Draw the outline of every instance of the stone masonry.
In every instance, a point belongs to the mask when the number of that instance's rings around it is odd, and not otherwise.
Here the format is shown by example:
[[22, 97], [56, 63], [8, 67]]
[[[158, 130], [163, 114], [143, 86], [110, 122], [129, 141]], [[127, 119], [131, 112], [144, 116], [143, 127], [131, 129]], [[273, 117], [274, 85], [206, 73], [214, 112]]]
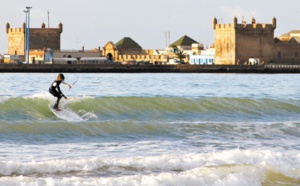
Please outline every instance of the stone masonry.
[[[61, 22], [60, 25], [59, 23], [58, 28], [45, 28], [45, 24], [43, 23], [41, 27], [42, 28], [30, 28], [30, 38], [29, 49], [32, 50], [42, 50], [47, 48], [51, 48], [53, 50], [60, 50], [61, 48], [61, 34], [63, 30], [63, 26]], [[6, 31], [8, 35], [8, 54], [13, 55], [24, 55], [25, 35], [25, 23], [24, 23], [22, 28], [10, 28], [10, 24], [8, 22], [6, 25]]]

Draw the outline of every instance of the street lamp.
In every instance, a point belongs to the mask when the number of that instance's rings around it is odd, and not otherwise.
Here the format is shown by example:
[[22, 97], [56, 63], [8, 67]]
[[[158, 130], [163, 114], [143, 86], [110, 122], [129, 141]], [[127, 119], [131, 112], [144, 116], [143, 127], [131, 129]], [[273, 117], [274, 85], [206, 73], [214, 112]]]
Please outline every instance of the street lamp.
[[27, 57], [27, 26], [28, 14], [28, 10], [24, 10], [25, 16], [26, 14], [25, 21], [25, 34], [24, 43], [25, 41], [24, 48], [24, 53], [26, 60], [25, 58], [25, 62], [26, 64], [28, 60]]
[[29, 45], [30, 29], [30, 9], [32, 9], [32, 7], [26, 7], [27, 10], [24, 11], [26, 15], [25, 25], [26, 24], [25, 28], [26, 26], [25, 31], [25, 50], [26, 62], [28, 65], [29, 61]]

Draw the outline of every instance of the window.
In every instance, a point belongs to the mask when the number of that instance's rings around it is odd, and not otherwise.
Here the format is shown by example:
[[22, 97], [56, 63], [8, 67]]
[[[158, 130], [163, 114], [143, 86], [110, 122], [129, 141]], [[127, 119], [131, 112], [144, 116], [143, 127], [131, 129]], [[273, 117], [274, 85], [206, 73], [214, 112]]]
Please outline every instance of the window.
[[281, 52], [277, 52], [278, 58], [281, 58]]
[[295, 52], [295, 57], [298, 57], [298, 52]]

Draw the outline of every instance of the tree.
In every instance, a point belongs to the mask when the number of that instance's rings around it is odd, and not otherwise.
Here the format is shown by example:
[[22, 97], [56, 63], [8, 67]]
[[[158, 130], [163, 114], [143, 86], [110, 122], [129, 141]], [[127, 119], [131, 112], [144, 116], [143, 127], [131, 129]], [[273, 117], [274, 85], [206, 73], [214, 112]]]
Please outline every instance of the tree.
[[176, 57], [178, 58], [180, 62], [183, 62], [183, 60], [181, 60], [187, 57], [186, 52], [185, 54], [183, 50], [180, 50], [180, 51], [176, 53]]

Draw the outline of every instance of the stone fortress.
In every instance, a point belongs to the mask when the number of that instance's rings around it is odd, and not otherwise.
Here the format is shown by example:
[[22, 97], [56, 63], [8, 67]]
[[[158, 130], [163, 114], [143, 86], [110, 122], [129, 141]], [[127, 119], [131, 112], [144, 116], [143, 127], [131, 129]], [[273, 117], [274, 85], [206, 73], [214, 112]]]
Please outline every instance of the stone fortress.
[[293, 31], [287, 34], [285, 34], [279, 37], [274, 37], [274, 31], [276, 28], [277, 22], [275, 17], [270, 24], [258, 24], [253, 17], [250, 25], [243, 21], [239, 25], [237, 17], [235, 17], [232, 24], [218, 24], [216, 18], [213, 19], [213, 27], [215, 35], [214, 43], [215, 53], [215, 64], [220, 64], [237, 65], [248, 64], [248, 59], [253, 58], [260, 59], [261, 63], [268, 64], [272, 63], [279, 64], [300, 64], [300, 58], [299, 54], [300, 50], [300, 31]]
[[[61, 34], [63, 31], [63, 24], [59, 22], [58, 28], [46, 28], [44, 23], [43, 23], [40, 28], [30, 28], [30, 50], [42, 50], [48, 48], [50, 48], [54, 50], [60, 50], [61, 48]], [[7, 23], [6, 26], [6, 32], [8, 36], [8, 54], [13, 55], [24, 55], [25, 35], [25, 23], [24, 23], [22, 28], [11, 28], [9, 23]]]
[[[220, 65], [249, 65], [249, 59], [258, 59], [260, 62], [256, 64], [290, 64], [288, 65], [300, 64], [300, 31], [295, 30], [278, 37], [274, 37], [274, 32], [277, 24], [276, 18], [273, 18], [270, 24], [257, 23], [254, 17], [248, 25], [243, 19], [240, 24], [235, 16], [231, 24], [219, 24], [216, 18], [213, 19], [214, 43], [209, 50], [214, 51], [213, 58], [213, 64]], [[184, 61], [189, 62], [190, 55], [200, 55], [205, 52], [203, 45], [188, 37], [184, 36], [173, 43], [166, 49], [162, 50], [152, 49], [145, 50], [136, 42], [129, 37], [125, 37], [115, 44], [110, 40], [102, 49], [98, 48], [91, 50], [89, 55], [84, 49], [76, 52], [62, 52], [60, 44], [63, 27], [62, 23], [58, 24], [58, 28], [45, 28], [44, 22], [40, 28], [30, 28], [30, 51], [43, 50], [50, 47], [54, 52], [54, 57], [60, 57], [65, 56], [78, 58], [85, 57], [84, 55], [97, 57], [112, 55], [114, 60], [123, 63], [127, 63], [146, 62], [154, 64], [165, 64], [175, 57], [178, 51], [183, 51], [186, 55]], [[7, 22], [6, 29], [8, 37], [8, 55], [24, 55], [25, 22], [22, 28], [11, 28]]]
[[213, 27], [215, 34], [215, 64], [225, 64], [238, 65], [246, 61], [250, 58], [259, 58], [263, 61], [271, 61], [273, 58], [272, 52], [274, 49], [274, 31], [276, 27], [276, 20], [274, 17], [271, 24], [256, 24], [254, 17], [251, 24], [242, 23], [238, 25], [238, 19], [235, 17], [232, 24], [218, 24], [216, 18], [213, 19]]

